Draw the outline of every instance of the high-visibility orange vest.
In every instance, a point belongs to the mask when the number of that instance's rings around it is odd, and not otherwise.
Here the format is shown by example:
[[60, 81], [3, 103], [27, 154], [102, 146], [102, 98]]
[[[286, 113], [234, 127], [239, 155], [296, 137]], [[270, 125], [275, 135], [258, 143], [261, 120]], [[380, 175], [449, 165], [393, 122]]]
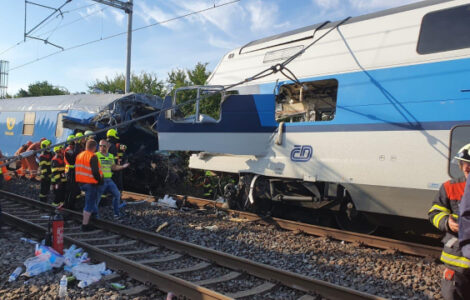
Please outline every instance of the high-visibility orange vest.
[[4, 166], [2, 166], [0, 170], [0, 175], [4, 174], [3, 175], [4, 179], [7, 181], [11, 180], [12, 178], [8, 173], [8, 171], [6, 167]]
[[[90, 162], [91, 158], [96, 154], [91, 151], [85, 150], [78, 155], [75, 162], [75, 176], [76, 182], [83, 183], [97, 184], [98, 182], [94, 177], [92, 173]], [[102, 177], [101, 165], [98, 159], [99, 171]]]

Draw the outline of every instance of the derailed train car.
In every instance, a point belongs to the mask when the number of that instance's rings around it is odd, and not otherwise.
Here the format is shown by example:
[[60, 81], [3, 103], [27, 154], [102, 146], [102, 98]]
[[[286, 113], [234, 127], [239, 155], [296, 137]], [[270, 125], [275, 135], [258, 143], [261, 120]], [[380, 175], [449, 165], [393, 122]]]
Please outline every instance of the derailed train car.
[[[19, 147], [29, 141], [38, 141], [44, 137], [50, 140], [53, 144], [65, 141], [68, 135], [78, 130], [83, 131], [89, 130], [93, 131], [134, 119], [141, 116], [160, 110], [162, 105], [161, 97], [131, 93], [129, 94], [86, 94], [51, 96], [19, 98], [0, 100], [0, 120], [1, 136], [0, 148], [5, 156], [12, 156]], [[148, 152], [158, 149], [158, 143], [153, 125], [156, 120], [155, 117], [150, 117], [118, 129], [122, 142], [127, 144], [130, 154], [145, 148]]]
[[[462, 174], [448, 162], [461, 146], [470, 141], [470, 9], [469, 0], [431, 0], [337, 22], [318, 24], [252, 42], [226, 53], [207, 82], [211, 86], [194, 88], [199, 96], [219, 88], [226, 92], [221, 98], [219, 115], [208, 115], [205, 106], [214, 104], [210, 97], [194, 102], [189, 109], [174, 109], [159, 118], [158, 127], [160, 148], [166, 150], [183, 150], [202, 151], [190, 158], [190, 168], [240, 174], [236, 204], [246, 207], [258, 207], [275, 202], [333, 211], [340, 226], [350, 230], [371, 231], [377, 223], [395, 227], [413, 224], [427, 224], [427, 212], [441, 183]], [[165, 99], [164, 108], [180, 103], [182, 98], [176, 92], [173, 97]], [[263, 74], [256, 80], [251, 80], [255, 74]], [[287, 64], [282, 63], [298, 55]]]

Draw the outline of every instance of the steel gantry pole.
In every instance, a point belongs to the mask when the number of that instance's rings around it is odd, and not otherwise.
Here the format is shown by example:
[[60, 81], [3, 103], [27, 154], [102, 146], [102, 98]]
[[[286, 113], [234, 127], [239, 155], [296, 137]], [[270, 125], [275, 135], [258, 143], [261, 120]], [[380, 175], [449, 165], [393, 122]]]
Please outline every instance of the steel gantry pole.
[[127, 52], [126, 71], [125, 92], [125, 93], [129, 93], [130, 91], [130, 79], [131, 73], [130, 75], [131, 65], [131, 55], [132, 33], [132, 27], [133, 5], [133, 0], [129, 0], [128, 3], [129, 10], [127, 11], [126, 11], [128, 15], [128, 23], [127, 44]]
[[125, 93], [130, 93], [130, 85], [131, 63], [131, 55], [132, 33], [132, 24], [133, 4], [133, 0], [128, 0], [127, 2], [116, 0], [93, 0], [93, 1], [110, 6], [124, 10], [124, 12], [128, 14], [128, 25], [127, 44], [127, 48], [126, 52], [127, 56], [126, 63], [126, 74], [125, 89]]

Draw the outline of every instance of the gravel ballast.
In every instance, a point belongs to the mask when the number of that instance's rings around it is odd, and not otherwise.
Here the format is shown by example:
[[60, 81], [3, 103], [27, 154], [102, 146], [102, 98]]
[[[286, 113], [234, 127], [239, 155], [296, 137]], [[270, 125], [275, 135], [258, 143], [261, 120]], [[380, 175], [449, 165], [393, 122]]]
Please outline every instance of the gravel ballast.
[[[118, 222], [123, 224], [154, 232], [161, 224], [168, 223], [158, 234], [221, 251], [310, 277], [391, 299], [442, 299], [440, 292], [440, 282], [443, 266], [437, 261], [402, 254], [391, 251], [371, 248], [351, 243], [320, 238], [279, 229], [274, 226], [267, 226], [232, 218], [223, 212], [210, 209], [205, 210], [185, 209], [179, 210], [164, 208], [146, 202], [135, 205], [127, 205], [123, 210], [126, 215]], [[25, 180], [11, 180], [3, 189], [37, 199], [38, 193], [38, 183], [30, 183]], [[5, 257], [6, 253], [16, 247], [8, 248], [8, 242], [0, 242], [0, 262], [3, 270], [0, 279], [4, 280], [16, 267], [17, 262]], [[6, 284], [0, 291], [0, 298], [5, 298], [6, 293], [18, 293], [23, 296], [31, 296], [29, 286], [23, 284], [19, 286]], [[45, 276], [50, 284], [42, 286], [51, 288], [47, 293], [57, 295], [59, 281], [62, 273], [52, 278]], [[103, 284], [97, 283], [103, 291], [98, 288], [90, 287], [84, 290], [94, 290], [97, 294], [93, 297], [100, 297], [101, 293], [115, 293], [109, 295], [120, 295]], [[101, 217], [112, 219], [112, 211], [110, 207], [101, 207], [100, 211]], [[22, 243], [22, 247], [32, 248], [19, 241], [19, 237], [12, 238], [8, 236], [4, 238]], [[84, 291], [77, 287], [77, 297], [84, 297], [79, 293]], [[29, 256], [19, 258], [20, 263]], [[109, 294], [102, 294], [102, 297], [107, 298]], [[36, 280], [42, 280], [42, 273]], [[16, 294], [11, 296], [22, 298]]]

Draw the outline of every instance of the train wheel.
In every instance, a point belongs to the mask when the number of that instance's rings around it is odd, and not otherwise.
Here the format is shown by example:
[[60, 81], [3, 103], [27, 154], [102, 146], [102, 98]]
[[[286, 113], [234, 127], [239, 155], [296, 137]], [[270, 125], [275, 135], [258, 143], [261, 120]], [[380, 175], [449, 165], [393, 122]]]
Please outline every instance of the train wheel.
[[356, 208], [348, 193], [346, 195], [343, 199], [340, 205], [340, 209], [336, 216], [336, 220], [339, 227], [344, 230], [361, 233], [367, 234], [371, 234], [377, 230], [378, 226], [372, 223], [366, 218], [364, 214], [356, 210]]

